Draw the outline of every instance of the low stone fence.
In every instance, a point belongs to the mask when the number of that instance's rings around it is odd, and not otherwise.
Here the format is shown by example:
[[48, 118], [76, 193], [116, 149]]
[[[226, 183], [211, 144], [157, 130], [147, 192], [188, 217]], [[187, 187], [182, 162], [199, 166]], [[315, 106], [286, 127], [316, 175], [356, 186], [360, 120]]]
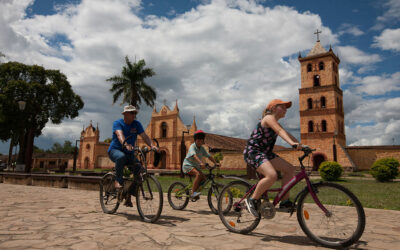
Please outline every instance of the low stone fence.
[[60, 175], [37, 174], [21, 173], [16, 173], [0, 172], [0, 183], [15, 184], [26, 185], [41, 186], [48, 187], [65, 188], [76, 189], [95, 190], [99, 190], [99, 184], [102, 177], [94, 176], [82, 176]]

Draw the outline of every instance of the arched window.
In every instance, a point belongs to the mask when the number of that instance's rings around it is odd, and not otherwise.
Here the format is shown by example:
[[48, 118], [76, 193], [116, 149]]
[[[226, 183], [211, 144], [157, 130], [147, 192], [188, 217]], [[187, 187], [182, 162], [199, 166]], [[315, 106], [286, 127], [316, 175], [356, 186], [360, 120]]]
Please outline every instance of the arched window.
[[335, 85], [338, 86], [337, 76], [335, 76]]
[[323, 95], [320, 99], [321, 107], [322, 108], [326, 108], [326, 99]]
[[308, 124], [308, 132], [312, 132], [315, 130], [313, 129], [314, 127], [313, 121], [309, 121]]
[[322, 120], [322, 125], [321, 123], [322, 128], [322, 132], [326, 132], [327, 130], [327, 124], [326, 120]]
[[320, 76], [319, 75], [315, 75], [314, 78], [314, 86], [320, 86]]
[[161, 136], [162, 138], [166, 138], [167, 136], [167, 126], [166, 122], [163, 122], [161, 125]]
[[313, 65], [309, 64], [307, 66], [307, 72], [311, 72], [312, 70], [312, 66]]
[[308, 109], [312, 109], [312, 98], [308, 98], [307, 101]]
[[319, 64], [319, 70], [324, 70], [324, 64], [325, 63], [321, 62]]

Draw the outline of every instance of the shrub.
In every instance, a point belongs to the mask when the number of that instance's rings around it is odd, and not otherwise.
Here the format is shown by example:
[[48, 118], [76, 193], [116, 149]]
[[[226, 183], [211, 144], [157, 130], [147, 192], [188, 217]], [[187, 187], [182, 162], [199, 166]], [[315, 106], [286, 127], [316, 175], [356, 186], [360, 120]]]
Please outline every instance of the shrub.
[[218, 152], [213, 155], [214, 160], [218, 163], [223, 160], [223, 156], [221, 152]]
[[330, 181], [334, 181], [339, 179], [339, 178], [342, 174], [343, 170], [340, 164], [336, 162], [332, 161], [324, 161], [319, 167], [319, 173], [323, 180]]
[[391, 180], [395, 178], [398, 174], [399, 161], [393, 158], [383, 158], [374, 162], [374, 163], [371, 168], [370, 173], [375, 179], [381, 182], [383, 182]]

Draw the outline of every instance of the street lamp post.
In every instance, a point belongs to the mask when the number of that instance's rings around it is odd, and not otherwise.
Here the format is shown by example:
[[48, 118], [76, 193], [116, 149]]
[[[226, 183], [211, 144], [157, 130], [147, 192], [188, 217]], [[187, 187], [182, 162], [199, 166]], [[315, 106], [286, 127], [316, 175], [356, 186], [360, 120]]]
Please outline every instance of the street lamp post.
[[83, 138], [82, 135], [79, 140], [77, 140], [75, 140], [75, 144], [74, 155], [73, 166], [73, 170], [74, 174], [76, 172], [76, 168], [77, 154], [77, 145], [78, 141], [80, 142]]
[[182, 131], [181, 149], [181, 166], [180, 170], [181, 178], [185, 177], [184, 176], [183, 169], [183, 162], [185, 158], [186, 154], [186, 148], [184, 139], [184, 135], [185, 133], [189, 134], [189, 130], [185, 131]]
[[336, 140], [335, 140], [337, 135], [337, 131], [335, 129], [333, 139], [333, 161], [337, 162], [337, 151], [336, 144]]

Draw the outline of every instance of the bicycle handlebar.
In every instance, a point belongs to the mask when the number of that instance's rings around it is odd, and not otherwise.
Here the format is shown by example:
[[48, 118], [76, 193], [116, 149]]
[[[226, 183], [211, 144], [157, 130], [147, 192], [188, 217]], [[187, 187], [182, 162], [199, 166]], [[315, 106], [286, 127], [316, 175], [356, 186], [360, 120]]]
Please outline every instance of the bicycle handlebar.
[[305, 152], [304, 153], [300, 158], [299, 156], [299, 160], [301, 163], [304, 159], [306, 157], [314, 151], [316, 151], [316, 149], [313, 149], [305, 145], [302, 145], [302, 147], [301, 151]]
[[205, 162], [205, 167], [210, 170], [212, 170], [216, 168], [218, 168], [218, 167], [215, 163], [212, 167], [210, 164], [206, 163]]

